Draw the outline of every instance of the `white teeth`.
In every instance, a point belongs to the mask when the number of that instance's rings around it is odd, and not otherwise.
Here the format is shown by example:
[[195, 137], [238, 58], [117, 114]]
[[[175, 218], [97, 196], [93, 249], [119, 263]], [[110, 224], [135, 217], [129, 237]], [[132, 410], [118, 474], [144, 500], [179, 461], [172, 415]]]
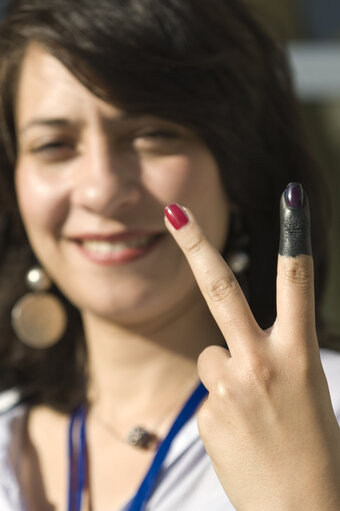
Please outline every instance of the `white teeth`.
[[93, 240], [87, 240], [82, 242], [83, 247], [90, 251], [103, 254], [118, 253], [122, 251], [127, 248], [135, 247], [140, 248], [147, 246], [155, 236], [150, 236], [141, 238], [128, 240], [124, 242], [113, 242]]

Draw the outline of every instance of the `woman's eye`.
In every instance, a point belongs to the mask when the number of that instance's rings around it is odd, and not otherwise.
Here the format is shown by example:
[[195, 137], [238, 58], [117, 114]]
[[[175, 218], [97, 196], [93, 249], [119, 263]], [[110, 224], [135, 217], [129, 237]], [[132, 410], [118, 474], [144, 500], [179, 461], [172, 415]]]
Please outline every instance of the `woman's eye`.
[[143, 136], [147, 138], [175, 138], [179, 135], [173, 131], [164, 131], [158, 130], [156, 131], [150, 131], [141, 136]]
[[163, 151], [173, 150], [175, 142], [176, 144], [180, 138], [179, 133], [173, 130], [155, 129], [156, 130], [143, 131], [136, 133], [133, 137], [133, 144], [137, 150], [153, 151], [160, 152], [158, 151], [165, 152]]
[[53, 141], [55, 142], [51, 142], [40, 145], [38, 147], [34, 148], [33, 148], [31, 152], [34, 153], [53, 151], [70, 147], [70, 145], [60, 141]]
[[135, 151], [149, 155], [167, 155], [172, 154], [179, 150], [180, 143], [183, 139], [183, 137], [179, 131], [168, 129], [161, 129], [151, 129], [138, 132], [133, 135], [132, 141], [132, 145]]
[[56, 140], [37, 145], [31, 149], [31, 153], [42, 157], [42, 158], [60, 161], [68, 159], [74, 156], [76, 151], [75, 145], [71, 142]]
[[137, 133], [136, 138], [157, 139], [173, 139], [178, 137], [178, 135], [176, 132], [168, 130], [153, 130], [155, 131], [150, 131], [143, 133], [138, 134]]

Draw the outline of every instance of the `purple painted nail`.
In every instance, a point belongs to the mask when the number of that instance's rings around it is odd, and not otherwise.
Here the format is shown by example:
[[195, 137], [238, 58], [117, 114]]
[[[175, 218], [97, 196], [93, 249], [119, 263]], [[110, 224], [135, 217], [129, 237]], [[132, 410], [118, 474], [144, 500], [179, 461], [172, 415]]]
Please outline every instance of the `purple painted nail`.
[[304, 200], [304, 192], [301, 184], [299, 183], [291, 182], [293, 183], [289, 183], [285, 192], [285, 197], [287, 206], [292, 209], [298, 209], [302, 208]]

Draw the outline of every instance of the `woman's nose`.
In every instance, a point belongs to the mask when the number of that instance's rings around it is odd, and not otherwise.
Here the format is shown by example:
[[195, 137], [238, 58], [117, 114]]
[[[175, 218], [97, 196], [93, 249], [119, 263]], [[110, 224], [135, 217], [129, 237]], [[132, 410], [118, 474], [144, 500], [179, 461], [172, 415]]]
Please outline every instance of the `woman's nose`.
[[111, 217], [118, 214], [122, 211], [133, 207], [140, 199], [141, 192], [138, 161], [131, 156], [120, 157], [106, 153], [102, 154], [95, 150], [92, 154], [87, 154], [80, 165], [77, 174], [77, 178], [72, 191], [72, 204], [103, 216]]

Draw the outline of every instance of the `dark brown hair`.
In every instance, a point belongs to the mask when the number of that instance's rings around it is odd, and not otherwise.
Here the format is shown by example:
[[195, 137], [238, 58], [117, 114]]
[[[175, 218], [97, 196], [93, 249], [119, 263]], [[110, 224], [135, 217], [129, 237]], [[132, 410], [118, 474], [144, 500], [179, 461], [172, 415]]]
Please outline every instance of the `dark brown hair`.
[[[69, 312], [69, 330], [57, 346], [41, 352], [24, 347], [15, 338], [10, 325], [10, 310], [14, 303], [25, 292], [24, 275], [34, 258], [26, 238], [19, 216], [14, 192], [13, 177], [16, 155], [16, 138], [13, 110], [20, 66], [29, 43], [36, 41], [62, 62], [83, 84], [100, 97], [132, 113], [146, 113], [172, 120], [193, 129], [199, 135], [215, 156], [230, 200], [237, 206], [243, 218], [243, 227], [249, 238], [250, 268], [241, 280], [253, 312], [262, 328], [270, 326], [275, 318], [275, 283], [279, 228], [279, 198], [289, 181], [301, 182], [306, 190], [311, 204], [316, 282], [317, 321], [321, 328], [320, 309], [325, 280], [328, 254], [327, 225], [321, 181], [303, 140], [297, 105], [284, 52], [263, 30], [239, 0], [76, 0], [11, 0], [8, 6], [8, 15], [0, 29], [0, 276], [0, 390], [16, 385], [30, 392], [37, 402], [43, 402], [67, 412], [82, 399], [86, 352], [79, 312], [62, 296]], [[225, 252], [238, 240], [232, 233]], [[325, 343], [327, 338], [320, 335], [320, 343]]]

